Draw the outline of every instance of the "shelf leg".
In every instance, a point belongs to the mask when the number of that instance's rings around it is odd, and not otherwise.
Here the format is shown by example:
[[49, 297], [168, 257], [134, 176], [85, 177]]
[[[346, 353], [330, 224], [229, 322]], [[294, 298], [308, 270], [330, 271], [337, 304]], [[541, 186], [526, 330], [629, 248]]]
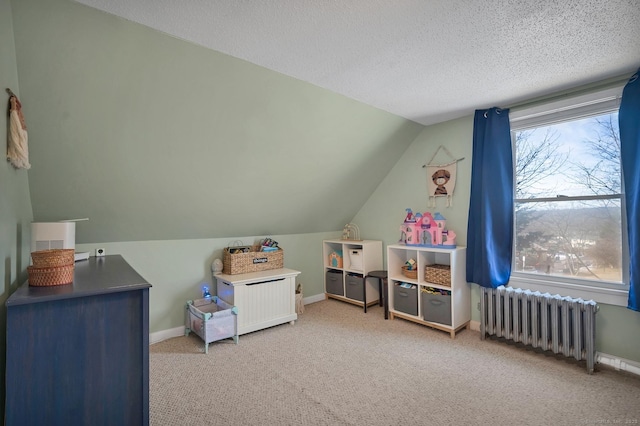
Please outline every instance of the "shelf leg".
[[[380, 296], [384, 298], [385, 320], [389, 318], [389, 300], [388, 283], [388, 279], [381, 279], [383, 291]], [[383, 293], [385, 295], [383, 296], [382, 295]]]
[[363, 279], [363, 297], [364, 313], [367, 313], [367, 300], [366, 293], [367, 279], [366, 274]]

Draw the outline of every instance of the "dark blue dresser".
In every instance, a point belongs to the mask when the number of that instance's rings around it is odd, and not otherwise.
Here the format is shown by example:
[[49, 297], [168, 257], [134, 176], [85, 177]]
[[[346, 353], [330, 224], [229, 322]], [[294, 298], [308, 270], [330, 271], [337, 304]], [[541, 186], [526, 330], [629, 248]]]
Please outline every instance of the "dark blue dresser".
[[118, 254], [76, 262], [73, 284], [50, 287], [31, 287], [26, 283], [16, 290], [7, 301], [6, 407], [5, 420], [8, 425], [149, 425], [149, 284]]

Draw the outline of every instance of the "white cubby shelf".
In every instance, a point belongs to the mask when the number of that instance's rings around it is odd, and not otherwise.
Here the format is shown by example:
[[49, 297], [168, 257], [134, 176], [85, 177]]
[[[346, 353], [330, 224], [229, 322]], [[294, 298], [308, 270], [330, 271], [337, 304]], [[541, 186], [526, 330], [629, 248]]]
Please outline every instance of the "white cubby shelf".
[[[466, 247], [446, 248], [425, 247], [397, 244], [387, 246], [388, 295], [390, 320], [397, 317], [450, 333], [451, 338], [455, 338], [456, 332], [469, 327], [471, 319], [471, 301], [470, 286], [466, 281]], [[450, 266], [450, 281], [449, 285], [429, 281], [425, 275], [426, 266], [436, 264]], [[416, 261], [417, 269], [417, 278], [409, 278], [402, 274], [402, 268], [409, 259]], [[440, 295], [423, 295], [424, 291], [430, 288], [445, 293]], [[411, 284], [416, 287], [404, 289], [400, 286], [401, 282]]]

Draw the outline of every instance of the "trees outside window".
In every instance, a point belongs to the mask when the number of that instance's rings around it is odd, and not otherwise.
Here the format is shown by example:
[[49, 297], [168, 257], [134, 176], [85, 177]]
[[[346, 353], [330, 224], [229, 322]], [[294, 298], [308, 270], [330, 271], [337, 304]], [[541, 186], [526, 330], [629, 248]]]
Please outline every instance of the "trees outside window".
[[515, 190], [514, 199], [515, 224], [514, 241], [514, 272], [556, 280], [579, 280], [590, 285], [623, 285], [623, 253], [622, 226], [623, 222], [620, 153], [617, 110], [609, 103], [600, 110], [578, 113], [574, 116], [565, 112], [562, 117], [550, 114], [521, 126], [511, 124], [514, 153]]

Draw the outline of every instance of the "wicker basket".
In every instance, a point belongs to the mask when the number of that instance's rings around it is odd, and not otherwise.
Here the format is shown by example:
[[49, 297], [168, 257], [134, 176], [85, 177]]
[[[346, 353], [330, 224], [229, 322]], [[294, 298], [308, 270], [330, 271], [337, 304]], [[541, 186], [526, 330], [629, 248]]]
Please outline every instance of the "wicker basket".
[[437, 284], [449, 287], [451, 286], [451, 277], [450, 266], [448, 265], [433, 264], [425, 266], [425, 281], [431, 283]]
[[416, 279], [417, 277], [417, 269], [413, 269], [409, 270], [407, 266], [403, 266], [402, 269], [402, 274], [408, 278], [412, 279]]
[[75, 261], [74, 257], [75, 251], [74, 249], [52, 249], [48, 250], [44, 250], [32, 252], [31, 255], [33, 266], [39, 268], [48, 268], [73, 265]]
[[42, 267], [28, 266], [27, 268], [29, 286], [54, 286], [74, 283], [73, 282], [75, 264], [55, 267]]
[[275, 269], [283, 268], [283, 249], [281, 248], [275, 251], [267, 252], [263, 252], [259, 251], [259, 247], [253, 247], [251, 252], [229, 254], [229, 249], [225, 247], [223, 254], [223, 273], [233, 275]]

